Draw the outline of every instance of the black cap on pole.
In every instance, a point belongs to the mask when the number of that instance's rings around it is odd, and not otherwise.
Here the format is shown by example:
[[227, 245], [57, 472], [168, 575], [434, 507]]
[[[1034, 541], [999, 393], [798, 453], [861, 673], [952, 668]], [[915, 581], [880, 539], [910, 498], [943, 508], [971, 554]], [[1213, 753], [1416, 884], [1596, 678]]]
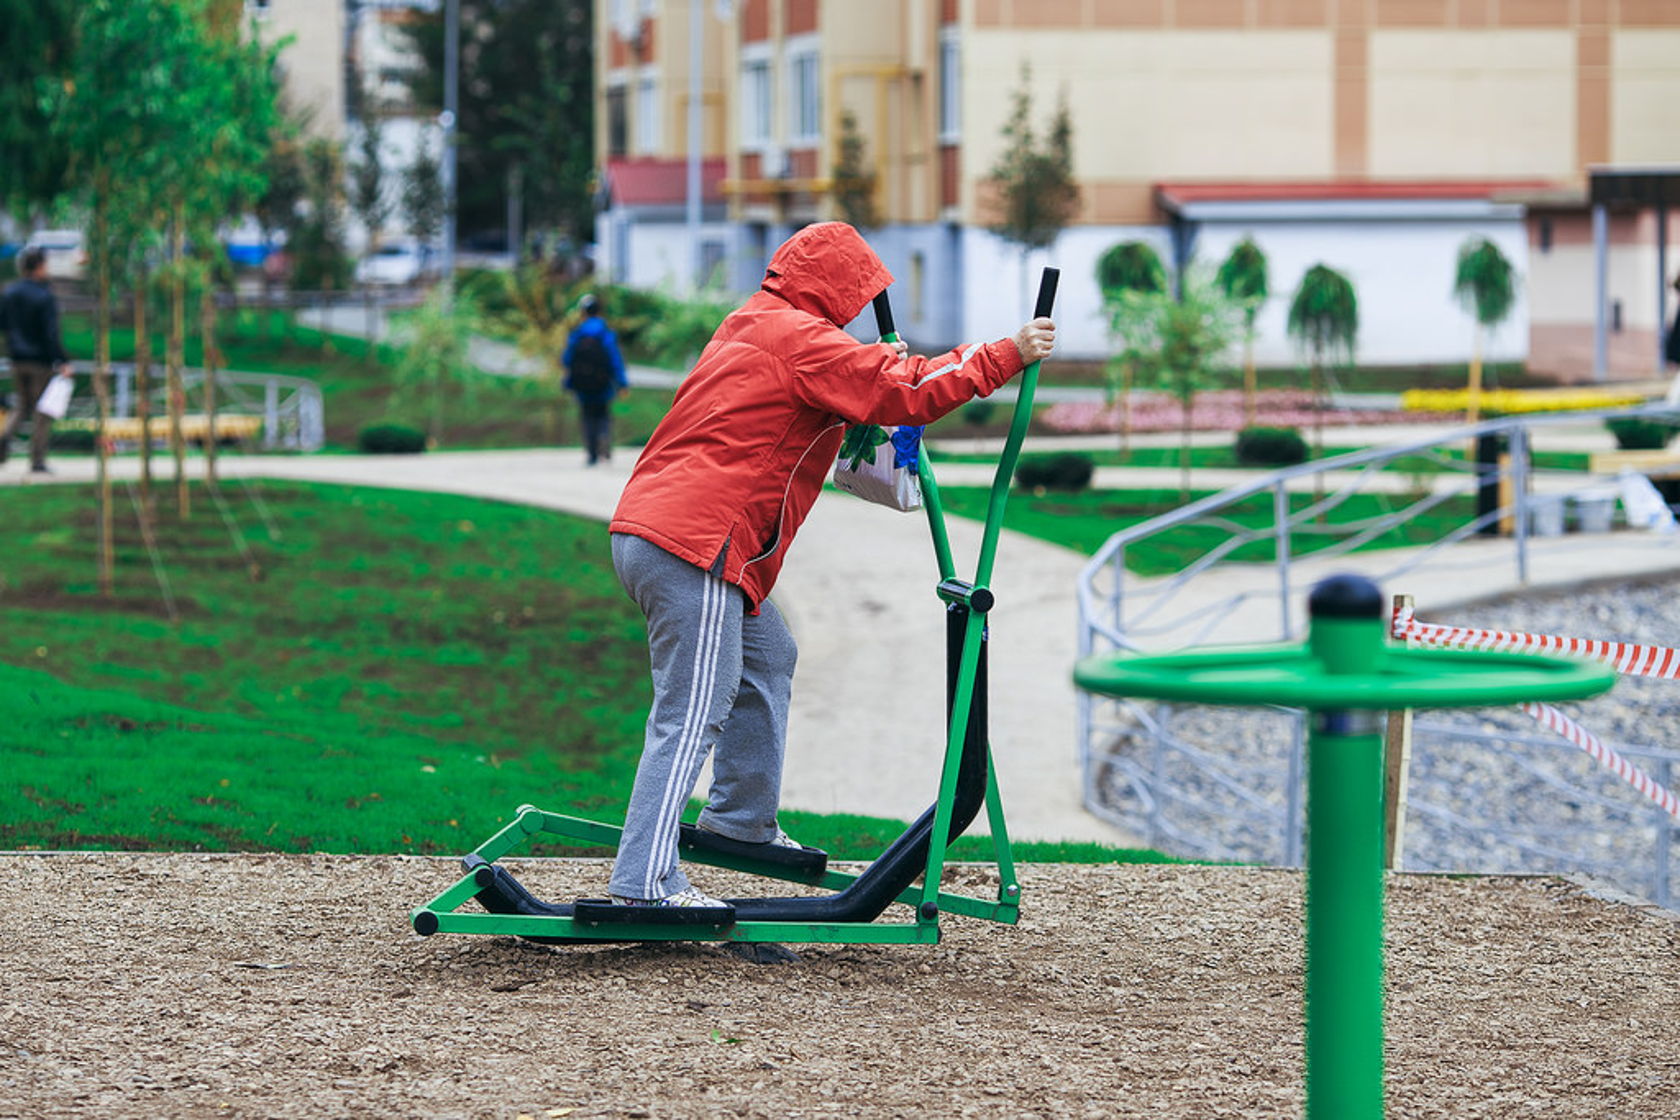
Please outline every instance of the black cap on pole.
[[1059, 280], [1059, 269], [1051, 267], [1043, 268], [1033, 318], [1049, 318], [1052, 312]]
[[1309, 596], [1308, 605], [1309, 616], [1316, 618], [1364, 619], [1382, 617], [1384, 609], [1383, 596], [1377, 584], [1363, 575], [1343, 574], [1326, 578], [1318, 583]]
[[878, 327], [878, 337], [887, 338], [896, 334], [893, 316], [887, 290], [883, 291], [873, 298], [873, 305]]

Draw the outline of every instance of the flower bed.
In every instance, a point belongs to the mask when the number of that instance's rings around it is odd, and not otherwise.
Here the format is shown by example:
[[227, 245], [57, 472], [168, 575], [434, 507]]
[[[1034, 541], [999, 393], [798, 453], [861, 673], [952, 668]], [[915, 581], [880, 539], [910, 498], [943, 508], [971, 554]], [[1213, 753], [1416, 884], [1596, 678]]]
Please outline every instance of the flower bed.
[[[1452, 414], [1428, 414], [1415, 411], [1315, 408], [1313, 396], [1307, 391], [1273, 390], [1257, 395], [1254, 426], [1308, 428], [1321, 421], [1326, 426], [1374, 425], [1459, 419]], [[1118, 432], [1121, 426], [1120, 406], [1098, 402], [1064, 402], [1045, 408], [1038, 418], [1046, 429], [1063, 433]], [[1243, 392], [1236, 390], [1200, 392], [1194, 400], [1190, 427], [1205, 431], [1235, 431], [1246, 427]], [[1178, 431], [1184, 426], [1181, 403], [1168, 393], [1132, 393], [1130, 430], [1134, 432]]]

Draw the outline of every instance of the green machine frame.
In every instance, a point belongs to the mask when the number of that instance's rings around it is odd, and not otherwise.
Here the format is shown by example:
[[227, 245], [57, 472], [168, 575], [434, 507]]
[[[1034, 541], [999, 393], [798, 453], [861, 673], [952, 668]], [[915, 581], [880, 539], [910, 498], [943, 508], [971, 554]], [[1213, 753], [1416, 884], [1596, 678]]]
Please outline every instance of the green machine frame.
[[[857, 874], [827, 869], [825, 856], [811, 849], [766, 853], [761, 846], [706, 840], [692, 826], [684, 825], [679, 850], [691, 861], [840, 892], [825, 898], [732, 900], [725, 919], [715, 910], [631, 908], [587, 900], [556, 906], [531, 895], [496, 862], [541, 836], [616, 848], [621, 828], [524, 805], [513, 820], [463, 859], [465, 874], [443, 892], [410, 913], [412, 927], [423, 936], [440, 932], [516, 936], [546, 943], [652, 941], [698, 941], [796, 943], [937, 943], [941, 912], [1012, 924], [1017, 920], [1020, 895], [987, 735], [986, 615], [996, 603], [990, 585], [1010, 484], [1031, 415], [1040, 365], [1034, 362], [1023, 371], [1009, 433], [992, 485], [975, 578], [968, 582], [957, 577], [937, 484], [925, 453], [919, 456], [917, 468], [940, 575], [935, 594], [947, 605], [947, 736], [937, 801], [873, 865]], [[995, 899], [976, 898], [939, 890], [950, 844], [969, 825], [983, 801], [1000, 881]], [[1051, 314], [1059, 273], [1044, 269], [1034, 317]], [[874, 303], [882, 340], [898, 341], [885, 292]], [[912, 907], [910, 921], [877, 918], [893, 902]], [[828, 905], [860, 891], [867, 896], [860, 905]], [[476, 899], [485, 912], [464, 908]]]

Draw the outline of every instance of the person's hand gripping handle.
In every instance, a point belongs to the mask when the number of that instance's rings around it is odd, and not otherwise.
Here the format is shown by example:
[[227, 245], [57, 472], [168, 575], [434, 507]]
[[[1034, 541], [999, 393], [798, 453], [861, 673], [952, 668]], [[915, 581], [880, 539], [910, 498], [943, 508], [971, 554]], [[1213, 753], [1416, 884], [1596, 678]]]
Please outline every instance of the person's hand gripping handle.
[[1014, 339], [1025, 366], [1029, 366], [1049, 356], [1054, 347], [1055, 327], [1050, 315], [1053, 307], [1059, 279], [1059, 269], [1046, 267], [1043, 271], [1033, 319], [1020, 329]]
[[881, 341], [891, 346], [900, 361], [908, 355], [908, 345], [900, 340], [897, 334], [887, 290], [883, 291], [873, 298], [873, 305], [878, 327], [878, 333]]

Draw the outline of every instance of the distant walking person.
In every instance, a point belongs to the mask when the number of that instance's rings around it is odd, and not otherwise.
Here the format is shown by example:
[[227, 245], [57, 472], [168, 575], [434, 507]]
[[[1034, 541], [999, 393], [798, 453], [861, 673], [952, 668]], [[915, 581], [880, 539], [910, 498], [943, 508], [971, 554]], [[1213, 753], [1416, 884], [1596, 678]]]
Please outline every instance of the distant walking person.
[[628, 386], [624, 363], [614, 333], [602, 318], [598, 299], [593, 294], [584, 296], [580, 306], [585, 318], [571, 333], [561, 361], [568, 372], [563, 386], [577, 396], [582, 416], [583, 440], [589, 466], [611, 458], [610, 406], [615, 397], [627, 391]]
[[[1667, 365], [1680, 367], [1680, 308], [1677, 308], [1674, 320], [1668, 331], [1664, 349], [1664, 356]], [[1669, 388], [1667, 396], [1667, 404], [1680, 405], [1680, 370], [1677, 370]], [[1680, 297], [1680, 275], [1677, 275], [1673, 283], [1677, 297]]]
[[40, 248], [28, 248], [19, 256], [21, 278], [0, 294], [0, 332], [4, 333], [11, 364], [13, 399], [0, 439], [0, 464], [6, 461], [14, 432], [21, 418], [34, 416], [30, 446], [31, 470], [47, 474], [46, 455], [53, 419], [36, 411], [35, 405], [56, 373], [69, 373], [72, 369], [61, 338], [57, 302], [46, 280], [46, 253]]

